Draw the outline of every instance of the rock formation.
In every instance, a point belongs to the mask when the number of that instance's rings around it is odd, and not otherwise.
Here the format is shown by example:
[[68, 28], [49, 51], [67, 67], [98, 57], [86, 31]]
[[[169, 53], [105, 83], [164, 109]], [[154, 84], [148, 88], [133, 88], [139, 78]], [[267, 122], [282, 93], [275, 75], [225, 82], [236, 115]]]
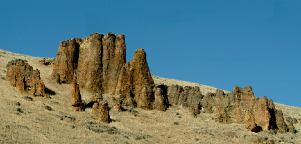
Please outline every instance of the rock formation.
[[56, 79], [58, 83], [71, 83], [73, 78], [73, 73], [74, 75], [75, 71], [77, 68], [79, 53], [79, 46], [80, 40], [78, 39], [71, 39], [73, 40], [69, 40], [61, 42], [58, 53], [57, 54], [53, 63], [53, 68], [52, 77]]
[[75, 109], [77, 111], [83, 111], [84, 109], [84, 105], [82, 101], [80, 91], [79, 86], [77, 82], [77, 77], [74, 73], [73, 83], [72, 81], [71, 88], [71, 104]]
[[[211, 111], [217, 114], [217, 121], [224, 123], [244, 123], [246, 126], [246, 128], [254, 132], [257, 132], [263, 130], [276, 130], [281, 133], [290, 131], [285, 124], [283, 116], [281, 111], [276, 109], [272, 101], [266, 97], [256, 98], [251, 87], [247, 87], [243, 88], [235, 87], [232, 93], [226, 94], [218, 90], [216, 94], [210, 95], [206, 95], [202, 101], [203, 108]], [[207, 104], [210, 103], [210, 105]]]
[[109, 123], [111, 122], [110, 113], [109, 115], [109, 110], [110, 110], [107, 102], [103, 101], [101, 101], [94, 103], [94, 104], [92, 108], [92, 112], [97, 120], [97, 121], [102, 122]]
[[169, 100], [170, 105], [180, 105], [186, 107], [196, 106], [196, 105], [200, 103], [203, 97], [203, 96], [199, 88], [200, 87], [182, 86], [176, 85], [172, 85], [168, 87], [167, 93], [168, 97], [168, 102]]
[[154, 86], [154, 82], [151, 76], [148, 65], [146, 59], [146, 55], [144, 50], [143, 49], [139, 49], [135, 52], [133, 60], [124, 66], [120, 74], [120, 79], [118, 80], [118, 84], [115, 93], [119, 93], [124, 96], [124, 97], [129, 105], [133, 103], [136, 106], [141, 108], [150, 109], [152, 108], [152, 103], [154, 100], [154, 94], [153, 90]]
[[158, 110], [164, 111], [168, 108], [169, 104], [167, 97], [167, 87], [164, 85], [159, 85], [155, 87], [154, 90], [155, 100], [154, 104], [154, 108]]
[[75, 39], [64, 41], [61, 44], [54, 62], [52, 77], [60, 83], [71, 83], [73, 73], [77, 72], [78, 82], [80, 87], [95, 93], [104, 94], [121, 95], [125, 100], [124, 104], [148, 109], [152, 109], [152, 104], [154, 100], [154, 91], [153, 93], [154, 82], [151, 76], [146, 59], [146, 55], [144, 49], [138, 49], [135, 53], [133, 60], [126, 64], [126, 52], [125, 39], [124, 35], [120, 35], [108, 34], [104, 35], [95, 33], [84, 39]]
[[216, 113], [216, 121], [223, 123], [241, 123], [245, 124], [246, 128], [254, 132], [258, 132], [262, 130], [276, 130], [281, 133], [286, 132], [294, 132], [295, 130], [292, 124], [289, 126], [285, 123], [283, 115], [281, 111], [276, 109], [272, 101], [266, 97], [256, 98], [253, 92], [252, 87], [244, 87], [246, 88], [235, 87], [231, 93], [225, 93], [221, 90], [217, 90], [216, 93], [208, 93], [204, 97], [198, 87], [172, 85], [167, 87], [167, 93], [169, 104], [173, 106], [178, 105], [190, 108], [194, 117], [201, 112], [200, 111], [207, 113]]
[[125, 49], [125, 39], [124, 35], [120, 35], [108, 34], [104, 35], [96, 33], [86, 38], [80, 39], [73, 39], [65, 41], [61, 43], [56, 57], [54, 63], [53, 72], [52, 74], [53, 78], [58, 77], [62, 83], [71, 83], [73, 74], [76, 70], [78, 75], [78, 81], [81, 87], [94, 92], [105, 93], [114, 93], [115, 89], [121, 69], [126, 63]]
[[[173, 85], [169, 86], [161, 85], [156, 87], [150, 72], [146, 58], [146, 52], [142, 49], [137, 49], [132, 60], [126, 63], [126, 56], [125, 35], [104, 34], [104, 35], [95, 33], [86, 38], [80, 39], [73, 39], [62, 42], [54, 62], [52, 77], [56, 79], [58, 83], [71, 83], [72, 79], [73, 73], [77, 73], [79, 87], [83, 88], [95, 94], [92, 100], [95, 104], [93, 107], [93, 113], [96, 113], [102, 121], [109, 121], [108, 103], [101, 102], [104, 94], [108, 94], [113, 97], [118, 99], [118, 103], [115, 110], [120, 111], [123, 106], [137, 107], [147, 109], [157, 109], [163, 111], [167, 109], [169, 105], [173, 106], [178, 105], [191, 108], [194, 117], [201, 112], [215, 113], [217, 121], [224, 123], [241, 123], [245, 124], [246, 128], [254, 132], [265, 130], [277, 130], [280, 132], [294, 131], [292, 124], [287, 125], [284, 120], [282, 112], [276, 109], [272, 101], [266, 97], [256, 98], [251, 87], [240, 88], [236, 86], [231, 93], [226, 93], [221, 90], [217, 90], [216, 93], [209, 93], [204, 96], [198, 87]], [[75, 95], [80, 95], [75, 89]], [[73, 87], [78, 87], [77, 84]]]
[[125, 49], [125, 39], [124, 35], [120, 35], [108, 34], [104, 35], [100, 34], [93, 34], [87, 38], [82, 40], [80, 47], [80, 53], [78, 63], [78, 70], [79, 82], [80, 86], [86, 89], [94, 92], [103, 93], [114, 94], [117, 83], [119, 76], [120, 71], [126, 62]]
[[33, 67], [28, 64], [25, 60], [17, 59], [9, 62], [8, 61], [7, 68], [6, 78], [10, 83], [11, 85], [17, 88], [20, 92], [24, 93], [28, 93], [34, 96], [46, 96], [44, 83], [41, 79], [39, 70], [33, 70]]

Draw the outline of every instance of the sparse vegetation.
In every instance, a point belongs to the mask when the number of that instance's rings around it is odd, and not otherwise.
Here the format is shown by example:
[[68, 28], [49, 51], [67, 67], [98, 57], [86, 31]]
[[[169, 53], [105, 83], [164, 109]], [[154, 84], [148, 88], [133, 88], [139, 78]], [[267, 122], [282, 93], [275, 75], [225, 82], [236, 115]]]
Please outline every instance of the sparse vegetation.
[[85, 127], [90, 130], [96, 133], [103, 133], [112, 134], [110, 135], [114, 134], [118, 134], [119, 132], [117, 128], [115, 127], [111, 127], [107, 126], [92, 122], [89, 122], [85, 124]]
[[22, 113], [24, 113], [24, 111], [19, 107], [16, 109], [17, 113], [17, 114]]
[[[60, 143], [87, 143], [100, 142], [104, 141], [108, 143], [226, 143], [250, 143], [254, 142], [263, 143], [297, 143], [300, 138], [300, 133], [279, 134], [265, 131], [255, 134], [246, 130], [244, 126], [240, 124], [224, 124], [216, 123], [213, 119], [215, 114], [205, 113], [201, 113], [198, 119], [193, 118], [189, 110], [182, 107], [172, 106], [165, 112], [150, 111], [141, 109], [129, 109], [125, 112], [111, 111], [111, 116], [116, 120], [109, 124], [100, 123], [96, 123], [90, 114], [92, 106], [87, 108], [86, 112], [76, 112], [72, 111], [70, 101], [70, 93], [69, 89], [70, 85], [66, 84], [59, 85], [54, 83], [56, 79], [52, 80], [44, 76], [49, 76], [51, 72], [51, 67], [39, 65], [36, 58], [27, 57], [26, 59], [40, 70], [42, 79], [56, 94], [50, 99], [46, 99], [41, 97], [25, 96], [9, 86], [4, 86], [0, 87], [0, 105], [4, 107], [1, 112], [0, 125], [0, 143], [51, 143], [55, 142]], [[282, 106], [280, 108], [286, 116], [285, 120], [293, 123], [297, 130], [300, 130], [301, 108]], [[83, 101], [90, 102], [88, 92], [83, 91]], [[10, 57], [5, 56], [5, 60], [0, 57], [1, 61], [10, 61]], [[7, 63], [0, 63], [1, 68], [5, 68]], [[5, 72], [1, 69], [0, 74], [5, 76]], [[0, 81], [1, 82], [6, 83], [8, 81]]]
[[25, 96], [21, 98], [25, 99], [23, 100], [29, 101], [33, 101], [33, 98], [29, 96]]
[[47, 106], [44, 106], [45, 109], [49, 111], [52, 111], [53, 110], [52, 107], [45, 105]]
[[174, 125], [179, 125], [179, 122], [174, 122]]

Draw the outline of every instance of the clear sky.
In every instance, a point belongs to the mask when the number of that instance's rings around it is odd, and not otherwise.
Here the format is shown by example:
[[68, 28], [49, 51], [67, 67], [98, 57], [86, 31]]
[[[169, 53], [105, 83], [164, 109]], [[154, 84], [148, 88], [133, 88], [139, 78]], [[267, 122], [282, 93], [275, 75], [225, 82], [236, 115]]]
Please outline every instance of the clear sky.
[[127, 42], [127, 58], [131, 58], [136, 48], [141, 47], [147, 50], [149, 65], [153, 74], [165, 77], [202, 83], [223, 89], [230, 90], [236, 85], [243, 86], [252, 85], [257, 96], [268, 96], [277, 102], [290, 105], [301, 106], [301, 68], [301, 0], [295, 0], [84, 0], [51, 0], [47, 1], [37, 0], [2, 0], [0, 6], [0, 49], [37, 56], [54, 57], [60, 41], [75, 37], [84, 37], [94, 32], [105, 33], [111, 32], [125, 34]]

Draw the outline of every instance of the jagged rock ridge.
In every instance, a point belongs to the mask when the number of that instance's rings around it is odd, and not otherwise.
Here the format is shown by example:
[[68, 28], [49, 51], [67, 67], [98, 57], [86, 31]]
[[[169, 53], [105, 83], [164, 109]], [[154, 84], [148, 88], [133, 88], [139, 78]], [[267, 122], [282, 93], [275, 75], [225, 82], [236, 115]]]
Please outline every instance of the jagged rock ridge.
[[207, 113], [216, 113], [216, 121], [223, 123], [241, 123], [245, 124], [246, 128], [254, 132], [258, 132], [262, 130], [275, 130], [281, 133], [286, 132], [295, 132], [294, 126], [290, 122], [288, 125], [285, 121], [281, 110], [277, 110], [274, 104], [271, 100], [266, 97], [257, 98], [254, 94], [251, 87], [239, 88], [241, 87], [234, 87], [234, 90], [230, 93], [225, 93], [221, 90], [217, 90], [216, 93], [209, 93], [205, 96], [201, 94], [197, 87], [193, 87], [187, 86], [184, 87], [176, 85], [168, 86], [168, 99], [171, 105], [181, 105], [185, 107], [189, 107], [193, 110], [193, 114], [197, 114], [201, 111]]

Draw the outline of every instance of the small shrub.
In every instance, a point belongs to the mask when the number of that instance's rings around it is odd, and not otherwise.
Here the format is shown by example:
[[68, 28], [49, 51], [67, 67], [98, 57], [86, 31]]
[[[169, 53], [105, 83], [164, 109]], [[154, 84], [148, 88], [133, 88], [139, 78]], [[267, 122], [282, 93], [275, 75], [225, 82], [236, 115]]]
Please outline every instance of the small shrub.
[[179, 125], [179, 122], [174, 122], [174, 125]]
[[44, 106], [45, 109], [49, 111], [52, 111], [53, 110], [52, 107], [48, 106]]

